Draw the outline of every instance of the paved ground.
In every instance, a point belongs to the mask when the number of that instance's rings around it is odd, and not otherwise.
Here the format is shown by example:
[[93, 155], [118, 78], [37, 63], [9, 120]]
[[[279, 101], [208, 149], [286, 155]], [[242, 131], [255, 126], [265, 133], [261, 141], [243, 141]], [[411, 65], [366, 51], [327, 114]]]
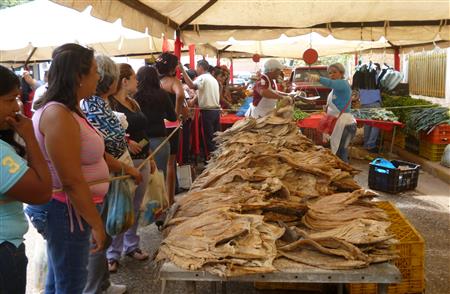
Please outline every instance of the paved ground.
[[[394, 202], [426, 240], [426, 293], [439, 294], [446, 294], [450, 292], [450, 186], [426, 173], [421, 171], [418, 188], [414, 191], [393, 195], [381, 194], [380, 199]], [[128, 286], [128, 293], [132, 294], [149, 293], [160, 293], [160, 284], [158, 280], [157, 270], [152, 262], [135, 262], [126, 256], [121, 261], [121, 266], [117, 274], [112, 275], [112, 280], [116, 283], [122, 283]], [[28, 271], [28, 293], [39, 293], [31, 289], [38, 272], [33, 265], [33, 256], [39, 252], [39, 235], [31, 228], [26, 236], [27, 254], [30, 260]], [[142, 247], [153, 254], [157, 248], [161, 238], [155, 226], [152, 225], [139, 230], [142, 237]], [[252, 294], [267, 293], [294, 293], [291, 291], [262, 291], [254, 289], [253, 284], [231, 283], [228, 286], [228, 293], [247, 293]], [[368, 163], [364, 161], [355, 161], [351, 163], [363, 171], [357, 177], [358, 182], [367, 188]], [[185, 283], [177, 282], [166, 289], [166, 293], [186, 293]], [[212, 293], [208, 285], [201, 284], [196, 288], [199, 294]], [[334, 293], [330, 289], [327, 293]]]

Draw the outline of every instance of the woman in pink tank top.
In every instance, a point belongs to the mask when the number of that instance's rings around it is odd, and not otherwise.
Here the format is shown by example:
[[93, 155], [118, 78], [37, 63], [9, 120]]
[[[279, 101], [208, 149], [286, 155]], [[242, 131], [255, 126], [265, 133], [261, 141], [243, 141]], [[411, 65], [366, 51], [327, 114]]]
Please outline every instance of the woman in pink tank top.
[[90, 248], [92, 253], [104, 250], [106, 237], [104, 226], [96, 205], [101, 203], [108, 190], [108, 183], [89, 186], [88, 181], [107, 179], [110, 171], [120, 171], [121, 165], [116, 161], [111, 161], [109, 156], [105, 154], [103, 138], [86, 120], [79, 107], [80, 100], [94, 94], [99, 78], [93, 50], [74, 44], [66, 44], [54, 49], [48, 79], [48, 90], [40, 100], [35, 103], [36, 112], [33, 118], [33, 123], [37, 138], [51, 171], [54, 189], [62, 188], [64, 192], [54, 193], [52, 201], [43, 206], [34, 206], [30, 207], [33, 223], [41, 234], [47, 239], [48, 267], [48, 275], [46, 281], [46, 293], [82, 293], [87, 279], [87, 265], [91, 239], [94, 245]]

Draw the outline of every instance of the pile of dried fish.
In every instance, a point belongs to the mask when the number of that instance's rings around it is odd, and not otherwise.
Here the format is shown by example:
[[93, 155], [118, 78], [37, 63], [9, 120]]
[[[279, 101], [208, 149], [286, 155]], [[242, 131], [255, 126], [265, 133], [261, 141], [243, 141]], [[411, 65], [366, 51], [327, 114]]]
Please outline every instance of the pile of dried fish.
[[156, 260], [168, 260], [185, 269], [194, 270], [202, 269], [223, 276], [232, 276], [281, 270], [276, 261], [284, 261], [294, 265], [300, 263], [328, 269], [344, 269], [364, 267], [372, 263], [394, 259], [396, 254], [390, 250], [393, 238], [388, 232], [389, 223], [386, 214], [375, 206], [370, 200], [374, 195], [362, 189], [353, 179], [356, 170], [335, 156], [327, 149], [315, 145], [307, 138], [301, 134], [292, 119], [292, 107], [277, 109], [268, 117], [238, 121], [234, 126], [217, 136], [218, 148], [202, 174], [196, 179], [189, 193], [177, 201], [172, 211], [172, 217], [166, 221], [163, 240]]

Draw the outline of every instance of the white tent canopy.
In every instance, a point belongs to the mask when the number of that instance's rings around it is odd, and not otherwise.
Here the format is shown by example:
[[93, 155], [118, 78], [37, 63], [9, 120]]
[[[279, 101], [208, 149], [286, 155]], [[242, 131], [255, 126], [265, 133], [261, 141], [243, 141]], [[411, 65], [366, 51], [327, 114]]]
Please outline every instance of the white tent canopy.
[[[124, 28], [119, 21], [112, 24], [93, 17], [89, 14], [89, 10], [81, 13], [56, 4], [46, 0], [37, 0], [32, 2], [1, 10], [0, 12], [0, 61], [25, 61], [35, 47], [37, 48], [30, 60], [47, 60], [51, 58], [51, 54], [54, 48], [65, 43], [73, 42], [93, 47], [96, 51], [111, 55], [160, 52], [162, 47], [162, 40], [143, 33]], [[25, 22], [21, 20], [37, 19], [36, 22]], [[173, 49], [173, 42], [169, 42], [172, 49]], [[22, 22], [18, 25], [14, 25], [18, 22]]]
[[308, 1], [276, 0], [235, 1], [225, 0], [198, 0], [194, 1], [172, 0], [159, 1], [147, 0], [87, 0], [81, 1], [51, 0], [82, 12], [91, 4], [93, 16], [112, 22], [121, 18], [124, 26], [143, 32], [147, 29], [151, 35], [158, 37], [163, 33], [171, 37], [176, 29], [181, 30], [184, 43], [204, 43], [228, 40], [231, 36], [237, 40], [262, 40], [275, 39], [284, 34], [288, 36], [297, 36], [307, 34], [313, 31], [325, 36], [332, 35], [336, 38], [348, 40], [377, 40], [384, 36], [393, 44], [406, 41], [420, 43], [427, 41], [450, 39], [450, 5], [448, 0], [415, 0], [409, 1], [393, 0], [358, 0], [336, 1], [312, 0]]
[[[232, 51], [252, 53], [256, 53], [262, 56], [268, 56], [292, 58], [301, 58], [304, 51], [311, 47], [315, 49], [320, 56], [334, 55], [344, 53], [352, 53], [364, 50], [380, 48], [389, 48], [390, 46], [383, 37], [378, 41], [354, 41], [338, 40], [331, 36], [323, 37], [316, 33], [295, 37], [289, 37], [283, 36], [278, 39], [262, 41], [239, 41], [232, 39], [222, 43], [221, 41], [213, 43], [213, 46], [217, 48], [227, 48], [226, 51]], [[223, 57], [230, 54], [222, 54]]]

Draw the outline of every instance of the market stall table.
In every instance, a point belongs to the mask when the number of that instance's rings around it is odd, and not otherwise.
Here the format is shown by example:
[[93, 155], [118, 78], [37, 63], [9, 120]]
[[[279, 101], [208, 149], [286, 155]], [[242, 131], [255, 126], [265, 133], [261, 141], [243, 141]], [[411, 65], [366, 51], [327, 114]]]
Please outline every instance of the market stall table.
[[300, 264], [296, 264], [295, 268], [287, 265], [281, 267], [282, 271], [270, 273], [248, 275], [236, 277], [222, 278], [205, 271], [192, 271], [182, 269], [170, 262], [165, 262], [160, 269], [160, 278], [162, 282], [161, 294], [165, 293], [167, 282], [174, 281], [187, 281], [186, 293], [196, 294], [196, 282], [211, 282], [211, 293], [216, 293], [217, 284], [222, 283], [221, 293], [226, 294], [226, 286], [225, 282], [229, 281], [238, 282], [259, 282], [282, 283], [330, 283], [339, 285], [339, 293], [343, 293], [343, 285], [349, 283], [374, 283], [378, 284], [378, 294], [387, 294], [387, 288], [389, 284], [398, 283], [401, 281], [401, 275], [399, 270], [392, 264], [387, 262], [378, 264], [373, 264], [366, 268], [349, 270], [328, 270]]
[[243, 119], [246, 117], [242, 117], [235, 115], [237, 114], [224, 114], [226, 115], [221, 115], [220, 120], [220, 124], [223, 125], [228, 125], [233, 124], [239, 120]]
[[[403, 128], [404, 124], [399, 122], [385, 121], [365, 119], [360, 119], [356, 119], [357, 124], [363, 124], [378, 128], [382, 131], [393, 132], [390, 147], [390, 153], [392, 154], [393, 147], [395, 139], [397, 127]], [[301, 128], [308, 128], [317, 129], [320, 121], [325, 114], [322, 113], [318, 114], [313, 114], [305, 119], [297, 121], [297, 125]], [[380, 141], [383, 142], [383, 140]]]

